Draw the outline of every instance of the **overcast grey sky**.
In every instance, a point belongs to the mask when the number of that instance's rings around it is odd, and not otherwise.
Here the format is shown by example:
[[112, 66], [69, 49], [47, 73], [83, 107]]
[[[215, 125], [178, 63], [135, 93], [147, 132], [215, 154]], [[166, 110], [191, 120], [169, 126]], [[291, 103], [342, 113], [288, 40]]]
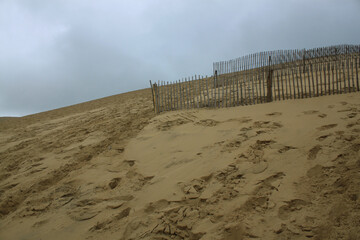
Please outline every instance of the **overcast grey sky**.
[[261, 51], [283, 49], [310, 48], [338, 44], [360, 44], [360, 0], [250, 0], [246, 1], [234, 0], [49, 0], [0, 0], [0, 116], [21, 116], [74, 104], [128, 91], [149, 87], [149, 79], [156, 80], [172, 81], [195, 74], [210, 75], [212, 71], [212, 62], [226, 60]]

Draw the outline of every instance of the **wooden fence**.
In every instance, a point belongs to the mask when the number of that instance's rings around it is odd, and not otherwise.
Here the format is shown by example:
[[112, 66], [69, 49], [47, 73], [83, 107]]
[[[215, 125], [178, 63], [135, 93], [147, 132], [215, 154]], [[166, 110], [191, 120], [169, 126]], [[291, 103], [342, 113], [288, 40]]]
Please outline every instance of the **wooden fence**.
[[[319, 48], [295, 50], [281, 50], [262, 52], [257, 53], [244, 56], [234, 59], [226, 61], [222, 61], [213, 63], [213, 74], [217, 73], [218, 74], [224, 74], [241, 71], [245, 69], [261, 68], [270, 64], [276, 65], [281, 64], [287, 63], [291, 63], [295, 61], [306, 61], [311, 60], [315, 58], [320, 58], [324, 60], [329, 59], [330, 60], [338, 55], [357, 53], [360, 53], [360, 45], [338, 45], [334, 46], [331, 46]], [[271, 55], [271, 64], [269, 61]]]
[[[308, 58], [299, 58], [294, 56], [293, 58], [279, 57], [282, 55], [276, 55], [274, 59], [284, 59], [284, 61], [273, 61], [273, 55], [267, 53], [267, 65], [255, 65], [255, 57], [245, 61], [238, 70], [220, 74], [216, 69], [211, 77], [205, 77], [197, 76], [173, 82], [158, 82], [153, 84], [150, 80], [153, 97], [154, 110], [157, 114], [166, 111], [183, 109], [200, 108], [206, 107], [211, 108], [215, 108], [257, 104], [262, 103], [290, 99], [296, 99], [360, 91], [359, 81], [360, 61], [360, 50], [359, 46], [354, 46], [347, 48], [348, 45], [330, 47], [325, 49], [331, 54], [328, 55], [323, 52], [319, 55], [313, 54]], [[293, 49], [293, 54], [297, 51]]]

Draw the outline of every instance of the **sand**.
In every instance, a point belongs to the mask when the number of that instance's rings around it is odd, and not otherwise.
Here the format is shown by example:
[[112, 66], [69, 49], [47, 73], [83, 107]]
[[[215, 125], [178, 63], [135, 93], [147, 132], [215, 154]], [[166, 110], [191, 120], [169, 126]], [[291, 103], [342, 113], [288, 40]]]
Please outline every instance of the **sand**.
[[354, 93], [298, 100], [289, 100], [258, 105], [218, 109], [209, 109], [177, 111], [154, 115], [150, 90], [146, 89], [110, 97], [51, 111], [20, 118], [1, 119], [0, 124], [0, 239], [243, 239], [357, 239], [360, 235], [360, 108], [360, 93]]

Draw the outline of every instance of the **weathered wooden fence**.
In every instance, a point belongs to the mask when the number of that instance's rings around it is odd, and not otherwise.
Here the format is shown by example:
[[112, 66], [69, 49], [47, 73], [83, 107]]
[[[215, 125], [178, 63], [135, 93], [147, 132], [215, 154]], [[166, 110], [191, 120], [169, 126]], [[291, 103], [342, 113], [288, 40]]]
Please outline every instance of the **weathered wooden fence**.
[[[246, 69], [260, 68], [272, 64], [275, 65], [287, 63], [291, 63], [295, 61], [306, 61], [311, 60], [315, 58], [320, 58], [324, 60], [328, 59], [332, 59], [338, 55], [346, 54], [359, 53], [360, 49], [360, 45], [338, 45], [334, 46], [331, 46], [319, 48], [295, 50], [279, 50], [273, 51], [261, 52], [240, 57], [235, 59], [224, 61], [217, 62], [213, 63], [213, 73], [214, 75], [216, 70], [217, 74], [224, 74], [241, 71], [245, 68]], [[271, 63], [269, 61], [269, 56], [271, 56]]]
[[214, 73], [211, 77], [205, 77], [197, 76], [173, 82], [164, 82], [150, 83], [152, 91], [155, 113], [174, 110], [209, 107], [214, 108], [249, 105], [281, 100], [313, 97], [359, 91], [360, 51], [359, 46], [342, 45], [325, 48], [327, 50], [302, 50], [308, 57], [298, 57], [297, 50], [292, 50], [294, 57], [289, 57], [288, 53], [281, 55], [281, 51], [266, 52], [267, 60], [259, 64], [256, 57], [243, 58], [239, 68], [223, 71], [221, 67], [219, 69], [215, 68]]

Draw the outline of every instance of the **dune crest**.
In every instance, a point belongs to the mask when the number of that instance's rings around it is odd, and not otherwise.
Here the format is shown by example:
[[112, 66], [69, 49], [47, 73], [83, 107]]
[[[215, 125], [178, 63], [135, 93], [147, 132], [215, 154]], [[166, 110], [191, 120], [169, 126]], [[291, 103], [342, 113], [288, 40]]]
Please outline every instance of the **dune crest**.
[[17, 119], [8, 119], [0, 122], [1, 135], [0, 140], [0, 239], [7, 239], [181, 239], [312, 239], [356, 239], [360, 232], [357, 220], [360, 216], [359, 204], [360, 130], [360, 94], [356, 93], [232, 108], [176, 111], [155, 116], [152, 109], [151, 94], [149, 90], [141, 90], [75, 106]]

